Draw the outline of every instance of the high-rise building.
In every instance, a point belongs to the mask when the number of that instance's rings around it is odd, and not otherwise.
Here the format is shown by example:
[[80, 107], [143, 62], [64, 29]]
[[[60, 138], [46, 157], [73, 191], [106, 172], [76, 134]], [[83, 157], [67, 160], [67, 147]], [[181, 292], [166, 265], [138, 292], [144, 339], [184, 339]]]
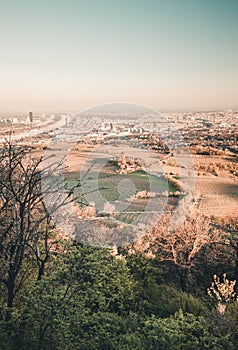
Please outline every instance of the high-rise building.
[[33, 112], [29, 112], [29, 120], [32, 124], [33, 120]]

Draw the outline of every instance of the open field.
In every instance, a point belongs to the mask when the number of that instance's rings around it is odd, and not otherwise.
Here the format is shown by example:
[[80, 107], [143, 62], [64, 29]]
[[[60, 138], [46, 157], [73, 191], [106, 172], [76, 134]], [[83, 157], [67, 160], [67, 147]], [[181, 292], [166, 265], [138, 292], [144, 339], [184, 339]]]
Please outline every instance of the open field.
[[[115, 150], [118, 154], [120, 149], [110, 149], [110, 155], [107, 151], [103, 152], [99, 149], [90, 145], [78, 145], [76, 150], [71, 151], [67, 159], [67, 163], [68, 167], [65, 175], [68, 186], [74, 186], [77, 180], [81, 180], [82, 187], [77, 190], [78, 195], [84, 194], [81, 199], [85, 203], [95, 202], [98, 211], [103, 211], [103, 207], [107, 201], [114, 205], [117, 213], [115, 217], [117, 220], [129, 223], [135, 220], [139, 213], [144, 212], [146, 218], [146, 211], [161, 212], [170, 206], [170, 209], [176, 205], [178, 198], [163, 196], [163, 192], [174, 192], [178, 189], [168, 182], [167, 178], [161, 174], [160, 176], [149, 174], [145, 171], [139, 170], [125, 174], [119, 174], [117, 165], [112, 162], [112, 154]], [[142, 198], [132, 199], [136, 194], [145, 191], [153, 194], [151, 198]], [[155, 162], [156, 158], [150, 159], [150, 163]], [[126, 155], [126, 147], [123, 148]]]
[[[111, 173], [111, 167], [109, 163], [109, 172], [107, 172], [107, 166], [104, 167], [100, 173], [95, 172], [91, 172], [89, 177], [87, 178], [86, 182], [82, 181], [83, 189], [88, 188], [88, 192], [94, 189], [98, 189], [104, 201], [112, 202], [117, 201], [123, 201], [128, 200], [134, 195], [139, 192], [144, 191], [151, 192], [152, 190], [155, 195], [161, 195], [165, 191], [175, 192], [177, 188], [168, 182], [166, 178], [162, 176], [158, 177], [154, 175], [150, 175], [143, 171], [138, 171], [127, 174]], [[80, 176], [79, 172], [70, 172], [66, 174], [66, 180], [70, 187], [71, 186], [75, 185]], [[82, 191], [79, 187], [79, 193]], [[92, 196], [93, 199], [93, 193]]]
[[199, 205], [199, 209], [205, 214], [209, 216], [218, 216], [222, 217], [229, 216], [233, 214], [238, 212], [238, 177], [232, 174], [227, 170], [223, 170], [224, 167], [229, 167], [231, 162], [233, 164], [238, 162], [238, 157], [220, 156], [205, 156], [197, 155], [193, 157], [194, 161], [194, 165], [203, 165], [208, 166], [212, 164], [221, 170], [217, 172], [217, 176], [209, 172], [203, 172], [199, 171], [200, 175], [197, 171], [196, 180], [196, 189], [201, 195], [201, 201]]
[[227, 177], [218, 177], [214, 176], [208, 177], [205, 176], [201, 177], [196, 177], [196, 188], [199, 193], [203, 196], [199, 205], [199, 209], [205, 214], [209, 216], [219, 216], [223, 217], [232, 215], [232, 213], [238, 213], [238, 181], [235, 182], [231, 179]]
[[[199, 208], [201, 212], [208, 216], [224, 217], [232, 215], [238, 212], [238, 177], [231, 173], [228, 169], [236, 164], [237, 164], [237, 157], [228, 156], [215, 156], [193, 155], [194, 165], [200, 168], [196, 172], [196, 190], [201, 196], [201, 200], [199, 204]], [[215, 169], [215, 173], [213, 173], [213, 169]], [[204, 166], [205, 171], [202, 170]]]
[[[232, 215], [238, 212], [238, 178], [237, 174], [238, 164], [238, 157], [228, 152], [224, 155], [192, 155], [194, 171], [194, 175], [196, 198], [200, 197], [198, 203], [198, 207], [201, 211], [203, 213], [208, 216], [215, 216], [224, 217]], [[179, 169], [174, 158], [168, 157], [163, 164], [166, 173], [179, 173]]]
[[[164, 191], [175, 191], [176, 189], [171, 186], [163, 174], [169, 173], [178, 174], [179, 170], [178, 166], [168, 159], [168, 164], [161, 164], [158, 154], [148, 153], [147, 149], [141, 152], [137, 152], [140, 157], [148, 157], [147, 162], [153, 168], [160, 167], [162, 175], [160, 177], [151, 175], [147, 173], [138, 171], [126, 174], [119, 174], [115, 165], [110, 162], [113, 156], [121, 153], [135, 155], [134, 149], [126, 145], [119, 147], [113, 147], [96, 145], [78, 144], [76, 149], [72, 150], [67, 158], [67, 170], [66, 177], [69, 184], [73, 185], [76, 181], [85, 176], [89, 191], [97, 189], [102, 197], [100, 200], [104, 203], [107, 201], [110, 202], [122, 203], [124, 208], [128, 211], [143, 211], [145, 207], [145, 203], [141, 200], [132, 206], [132, 202], [126, 205], [125, 201], [132, 197], [136, 192], [145, 190], [152, 192], [161, 193]], [[200, 198], [197, 206], [203, 213], [209, 216], [217, 216], [224, 217], [238, 211], [238, 178], [230, 169], [234, 169], [238, 164], [238, 157], [228, 153], [222, 156], [210, 155], [193, 155], [195, 190], [197, 195], [195, 196]], [[86, 204], [90, 201], [94, 201], [94, 195], [87, 196]], [[161, 208], [161, 204], [155, 202], [159, 199], [153, 199], [157, 206]], [[169, 197], [167, 205], [174, 200]]]

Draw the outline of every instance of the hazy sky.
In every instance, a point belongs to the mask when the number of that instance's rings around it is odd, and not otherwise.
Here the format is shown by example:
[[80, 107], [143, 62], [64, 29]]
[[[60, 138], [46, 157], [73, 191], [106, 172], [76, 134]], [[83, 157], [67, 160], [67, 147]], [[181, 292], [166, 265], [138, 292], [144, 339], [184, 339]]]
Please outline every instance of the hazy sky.
[[146, 105], [161, 110], [238, 107], [238, 0], [28, 0], [0, 0], [0, 111], [77, 110], [99, 104], [115, 102], [129, 102]]

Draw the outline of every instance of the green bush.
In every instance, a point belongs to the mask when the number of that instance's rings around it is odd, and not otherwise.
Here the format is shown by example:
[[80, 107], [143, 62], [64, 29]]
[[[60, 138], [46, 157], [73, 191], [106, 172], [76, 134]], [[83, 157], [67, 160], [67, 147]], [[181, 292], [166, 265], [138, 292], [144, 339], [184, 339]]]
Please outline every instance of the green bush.
[[197, 317], [191, 314], [183, 314], [182, 309], [179, 312], [169, 318], [162, 319], [154, 316], [145, 322], [142, 332], [142, 343], [144, 348], [148, 350], [199, 350], [203, 349], [216, 350], [230, 350], [235, 349], [229, 336], [224, 336], [222, 337], [214, 335], [208, 326], [203, 317]]
[[150, 309], [151, 313], [158, 315], [162, 317], [167, 317], [172, 315], [180, 309], [181, 309], [185, 312], [191, 313], [195, 315], [203, 315], [205, 311], [205, 307], [201, 301], [193, 296], [181, 291], [179, 291], [167, 285], [163, 284], [159, 285], [152, 280], [146, 291], [147, 298], [148, 302], [148, 306]]

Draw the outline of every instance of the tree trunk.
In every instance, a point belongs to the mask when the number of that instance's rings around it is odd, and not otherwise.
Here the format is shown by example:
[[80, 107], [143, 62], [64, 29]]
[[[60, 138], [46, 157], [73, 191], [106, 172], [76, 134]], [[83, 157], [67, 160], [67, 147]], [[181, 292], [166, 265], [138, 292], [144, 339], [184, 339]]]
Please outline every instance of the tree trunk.
[[180, 267], [179, 271], [180, 281], [180, 285], [183, 292], [191, 293], [191, 287], [192, 286], [191, 279], [191, 272], [190, 268], [186, 267]]
[[235, 263], [234, 276], [234, 280], [236, 280], [237, 281], [235, 287], [235, 291], [238, 292], [238, 244], [237, 242], [236, 249], [236, 256]]
[[180, 279], [180, 285], [183, 292], [186, 292], [187, 290], [187, 269], [185, 268], [180, 268], [180, 273], [179, 271]]
[[42, 261], [40, 264], [39, 269], [38, 267], [38, 272], [37, 281], [40, 281], [42, 277], [44, 274], [45, 265], [45, 261]]
[[7, 305], [10, 309], [11, 308], [13, 307], [14, 295], [14, 290], [15, 284], [13, 280], [9, 280], [7, 285], [8, 295]]

